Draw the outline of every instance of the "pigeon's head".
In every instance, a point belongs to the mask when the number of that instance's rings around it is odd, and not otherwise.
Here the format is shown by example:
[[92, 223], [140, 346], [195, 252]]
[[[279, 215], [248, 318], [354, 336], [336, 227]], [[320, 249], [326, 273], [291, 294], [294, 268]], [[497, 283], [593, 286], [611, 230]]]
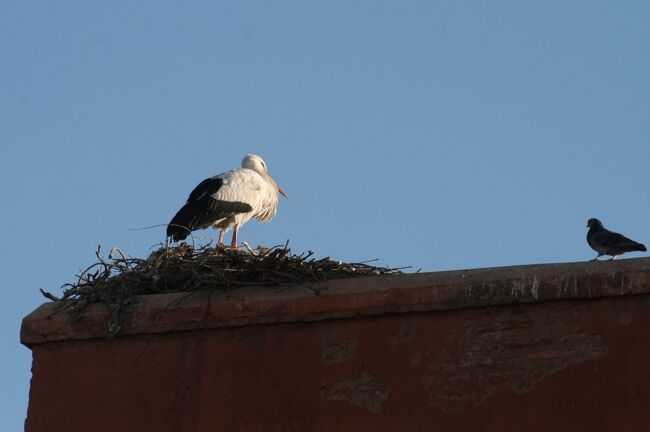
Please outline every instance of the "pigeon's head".
[[588, 228], [597, 227], [595, 228], [603, 227], [603, 224], [598, 219], [594, 218], [591, 218], [588, 220], [587, 227], [590, 227]]

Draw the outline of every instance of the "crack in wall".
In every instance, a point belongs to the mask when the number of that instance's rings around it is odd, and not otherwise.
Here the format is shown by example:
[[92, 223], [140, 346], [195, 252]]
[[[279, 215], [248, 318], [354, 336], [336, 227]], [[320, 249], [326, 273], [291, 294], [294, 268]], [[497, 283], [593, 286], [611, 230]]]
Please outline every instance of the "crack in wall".
[[358, 377], [349, 379], [333, 385], [327, 394], [326, 400], [330, 401], [341, 400], [346, 400], [360, 408], [366, 409], [375, 414], [381, 413], [383, 403], [388, 396], [390, 387], [381, 382], [375, 377], [369, 373], [364, 372]]
[[338, 341], [337, 333], [333, 332], [325, 336], [322, 343], [322, 356], [327, 364], [332, 364], [344, 362], [350, 360], [354, 357], [357, 346], [357, 341], [354, 337], [343, 341]]
[[422, 376], [421, 382], [429, 396], [428, 401], [430, 405], [439, 407], [445, 412], [451, 413], [456, 412], [471, 404], [479, 404], [498, 390], [506, 387], [519, 395], [529, 391], [541, 380], [564, 369], [569, 365], [600, 357], [608, 352], [599, 335], [591, 335], [568, 329], [558, 320], [533, 319], [521, 314], [502, 313], [492, 323], [469, 326], [463, 334], [450, 336], [445, 345], [433, 361], [429, 363], [427, 372]]

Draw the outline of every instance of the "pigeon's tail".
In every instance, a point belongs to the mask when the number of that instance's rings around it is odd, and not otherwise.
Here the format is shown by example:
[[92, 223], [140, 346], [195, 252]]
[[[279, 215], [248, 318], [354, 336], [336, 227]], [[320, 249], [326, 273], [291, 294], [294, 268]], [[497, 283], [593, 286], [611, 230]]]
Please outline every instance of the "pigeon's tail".
[[[628, 252], [638, 251], [642, 252], [646, 252], [647, 250], [645, 245], [626, 238], [624, 242], [622, 242], [619, 246], [620, 249], [625, 251]], [[614, 248], [617, 249], [619, 248]]]
[[629, 239], [627, 239], [627, 240], [623, 246], [623, 248], [630, 252], [635, 251], [646, 252], [647, 250], [645, 245], [634, 241]]

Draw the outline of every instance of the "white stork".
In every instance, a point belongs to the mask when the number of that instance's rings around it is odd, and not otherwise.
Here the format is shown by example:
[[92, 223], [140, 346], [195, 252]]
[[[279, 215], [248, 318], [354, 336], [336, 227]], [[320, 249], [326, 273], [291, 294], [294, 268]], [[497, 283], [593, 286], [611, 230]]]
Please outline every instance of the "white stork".
[[237, 241], [238, 229], [251, 218], [255, 218], [261, 222], [266, 222], [272, 219], [277, 210], [278, 200], [278, 192], [288, 199], [285, 193], [270, 176], [265, 163], [259, 155], [249, 154], [242, 159], [242, 168], [228, 171], [206, 179], [199, 183], [191, 193], [185, 205], [177, 212], [168, 225], [166, 234], [174, 241], [184, 240], [192, 230], [203, 229], [212, 226], [220, 229], [217, 246], [222, 244], [224, 235], [229, 229], [233, 228], [231, 247], [237, 248]]

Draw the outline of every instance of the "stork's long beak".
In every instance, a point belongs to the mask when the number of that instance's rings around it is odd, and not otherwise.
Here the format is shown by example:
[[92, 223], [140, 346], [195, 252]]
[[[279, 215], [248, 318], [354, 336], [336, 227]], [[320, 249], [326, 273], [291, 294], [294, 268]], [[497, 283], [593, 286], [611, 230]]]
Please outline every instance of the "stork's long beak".
[[290, 199], [289, 198], [282, 188], [276, 183], [274, 179], [267, 174], [267, 177], [277, 189], [279, 193], [283, 195], [286, 199]]

